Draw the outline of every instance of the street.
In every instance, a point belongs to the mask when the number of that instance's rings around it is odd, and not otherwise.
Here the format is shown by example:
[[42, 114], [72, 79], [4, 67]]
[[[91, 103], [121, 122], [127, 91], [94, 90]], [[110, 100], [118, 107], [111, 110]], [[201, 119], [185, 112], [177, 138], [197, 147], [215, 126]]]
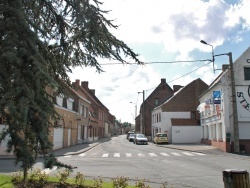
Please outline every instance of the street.
[[226, 169], [243, 169], [250, 171], [249, 159], [241, 157], [222, 156], [178, 150], [169, 148], [159, 147], [151, 143], [148, 145], [136, 145], [126, 139], [125, 134], [117, 137], [113, 137], [109, 142], [103, 143], [87, 152], [64, 157], [59, 157], [59, 160], [78, 168], [74, 170], [74, 175], [76, 172], [80, 172], [89, 177], [96, 177], [100, 176], [104, 178], [114, 178], [122, 176], [127, 177], [131, 180], [136, 180], [136, 178], [145, 179], [148, 184], [153, 187], [160, 187], [164, 182], [175, 187], [195, 187], [220, 188], [224, 186], [222, 174], [222, 171]]
[[[112, 178], [121, 177], [121, 176], [128, 177], [132, 185], [138, 179], [142, 180], [145, 179], [145, 184], [154, 187], [161, 187], [163, 183], [167, 183], [168, 187], [181, 188], [187, 187], [198, 188], [202, 187], [209, 188], [220, 188], [224, 186], [222, 174], [222, 171], [226, 169], [242, 169], [250, 171], [249, 156], [234, 155], [221, 152], [221, 155], [217, 155], [209, 153], [204, 153], [181, 150], [169, 148], [162, 145], [158, 146], [151, 143], [148, 145], [136, 145], [126, 139], [126, 135], [120, 135], [116, 137], [112, 137], [109, 141], [101, 143], [95, 147], [85, 152], [76, 152], [75, 154], [64, 156], [59, 156], [58, 160], [62, 162], [76, 167], [71, 175], [74, 177], [77, 172], [81, 172], [88, 178], [97, 178], [100, 176], [108, 181]], [[11, 172], [10, 164], [13, 164], [14, 160], [8, 160], [0, 160], [0, 169], [1, 173], [6, 173]], [[58, 171], [55, 167], [54, 169], [45, 172], [51, 175], [56, 175]], [[38, 161], [34, 166], [34, 168], [42, 168], [42, 162]]]

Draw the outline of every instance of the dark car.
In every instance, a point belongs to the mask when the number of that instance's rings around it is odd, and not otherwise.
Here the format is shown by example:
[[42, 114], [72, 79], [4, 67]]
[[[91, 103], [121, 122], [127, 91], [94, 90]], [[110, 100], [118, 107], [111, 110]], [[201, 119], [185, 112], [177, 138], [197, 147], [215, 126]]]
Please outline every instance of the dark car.
[[135, 132], [133, 131], [129, 131], [127, 134], [127, 139], [129, 139], [129, 135], [131, 134], [135, 134]]
[[146, 144], [147, 145], [148, 144], [148, 140], [146, 136], [143, 134], [135, 134], [134, 143], [135, 144]]

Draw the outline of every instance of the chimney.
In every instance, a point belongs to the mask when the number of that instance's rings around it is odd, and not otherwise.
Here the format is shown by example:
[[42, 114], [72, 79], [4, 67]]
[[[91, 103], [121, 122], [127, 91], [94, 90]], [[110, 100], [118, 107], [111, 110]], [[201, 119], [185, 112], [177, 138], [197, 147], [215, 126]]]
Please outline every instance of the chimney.
[[177, 92], [179, 89], [183, 87], [184, 86], [178, 85], [173, 85], [173, 88], [174, 92]]
[[75, 81], [75, 86], [80, 86], [80, 81], [81, 80], [77, 79]]
[[88, 81], [83, 81], [82, 83], [81, 81], [81, 86], [86, 89], [88, 89]]
[[228, 64], [223, 64], [222, 66], [222, 70], [223, 72], [230, 68], [230, 65]]
[[166, 84], [166, 79], [162, 78], [161, 80], [161, 84]]

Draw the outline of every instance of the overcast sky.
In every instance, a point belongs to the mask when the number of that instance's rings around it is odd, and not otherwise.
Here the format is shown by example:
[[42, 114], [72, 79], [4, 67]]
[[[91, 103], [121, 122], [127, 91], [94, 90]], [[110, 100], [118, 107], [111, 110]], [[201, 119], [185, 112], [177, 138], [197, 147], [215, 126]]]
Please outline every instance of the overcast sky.
[[[70, 74], [71, 80], [80, 79], [80, 81], [89, 81], [89, 89], [95, 89], [96, 95], [100, 100], [119, 121], [134, 123], [135, 109], [137, 105], [137, 115], [139, 114], [139, 110], [143, 97], [141, 92], [144, 90], [146, 99], [164, 77], [171, 88], [174, 85], [180, 85], [184, 86], [196, 79], [200, 78], [209, 85], [222, 70], [213, 71], [213, 65], [207, 61], [198, 61], [201, 60], [212, 59], [212, 47], [201, 43], [201, 39], [212, 45], [214, 49], [214, 54], [218, 54], [231, 52], [235, 61], [250, 45], [250, 0], [228, 0], [224, 1], [220, 0], [105, 0], [101, 8], [104, 10], [110, 10], [106, 17], [110, 19], [114, 19], [114, 23], [120, 26], [117, 30], [112, 30], [112, 32], [118, 39], [122, 40], [137, 53], [140, 54], [139, 58], [144, 62], [150, 63], [143, 66], [115, 64], [111, 65], [109, 60], [100, 60], [102, 67], [105, 72], [98, 74], [94, 68], [78, 68], [73, 70], [73, 74]], [[215, 57], [215, 69], [221, 69], [222, 64], [228, 64], [228, 56]], [[160, 63], [151, 64], [152, 62], [164, 62]]]

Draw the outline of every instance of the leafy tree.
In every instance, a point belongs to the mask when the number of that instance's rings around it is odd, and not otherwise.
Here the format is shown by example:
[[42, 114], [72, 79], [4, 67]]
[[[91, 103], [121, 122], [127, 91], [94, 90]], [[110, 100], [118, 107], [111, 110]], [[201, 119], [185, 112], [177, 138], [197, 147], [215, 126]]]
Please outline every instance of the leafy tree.
[[123, 122], [122, 125], [125, 129], [125, 127], [130, 127], [131, 129], [132, 124], [128, 122]]
[[91, 66], [96, 68], [100, 73], [102, 69], [98, 62], [97, 58], [104, 58], [117, 60], [123, 63], [127, 63], [124, 57], [129, 57], [139, 64], [142, 63], [137, 59], [137, 54], [132, 51], [123, 41], [119, 40], [109, 32], [109, 28], [118, 28], [112, 22], [104, 17], [107, 12], [100, 9], [102, 3], [96, 0], [0, 0], [0, 97], [0, 108], [1, 116], [6, 117], [8, 127], [1, 133], [0, 142], [7, 134], [11, 138], [8, 142], [8, 152], [13, 151], [16, 157], [16, 163], [21, 162], [24, 172], [24, 179], [27, 180], [27, 172], [35, 162], [39, 154], [42, 154], [45, 158], [46, 167], [52, 167], [52, 165], [64, 165], [57, 162], [52, 154], [47, 153], [52, 150], [52, 143], [50, 143], [48, 137], [50, 124], [50, 120], [57, 118], [53, 103], [52, 96], [46, 91], [46, 87], [57, 88], [58, 94], [65, 93], [62, 85], [70, 83], [68, 75], [71, 67], [82, 66]]

